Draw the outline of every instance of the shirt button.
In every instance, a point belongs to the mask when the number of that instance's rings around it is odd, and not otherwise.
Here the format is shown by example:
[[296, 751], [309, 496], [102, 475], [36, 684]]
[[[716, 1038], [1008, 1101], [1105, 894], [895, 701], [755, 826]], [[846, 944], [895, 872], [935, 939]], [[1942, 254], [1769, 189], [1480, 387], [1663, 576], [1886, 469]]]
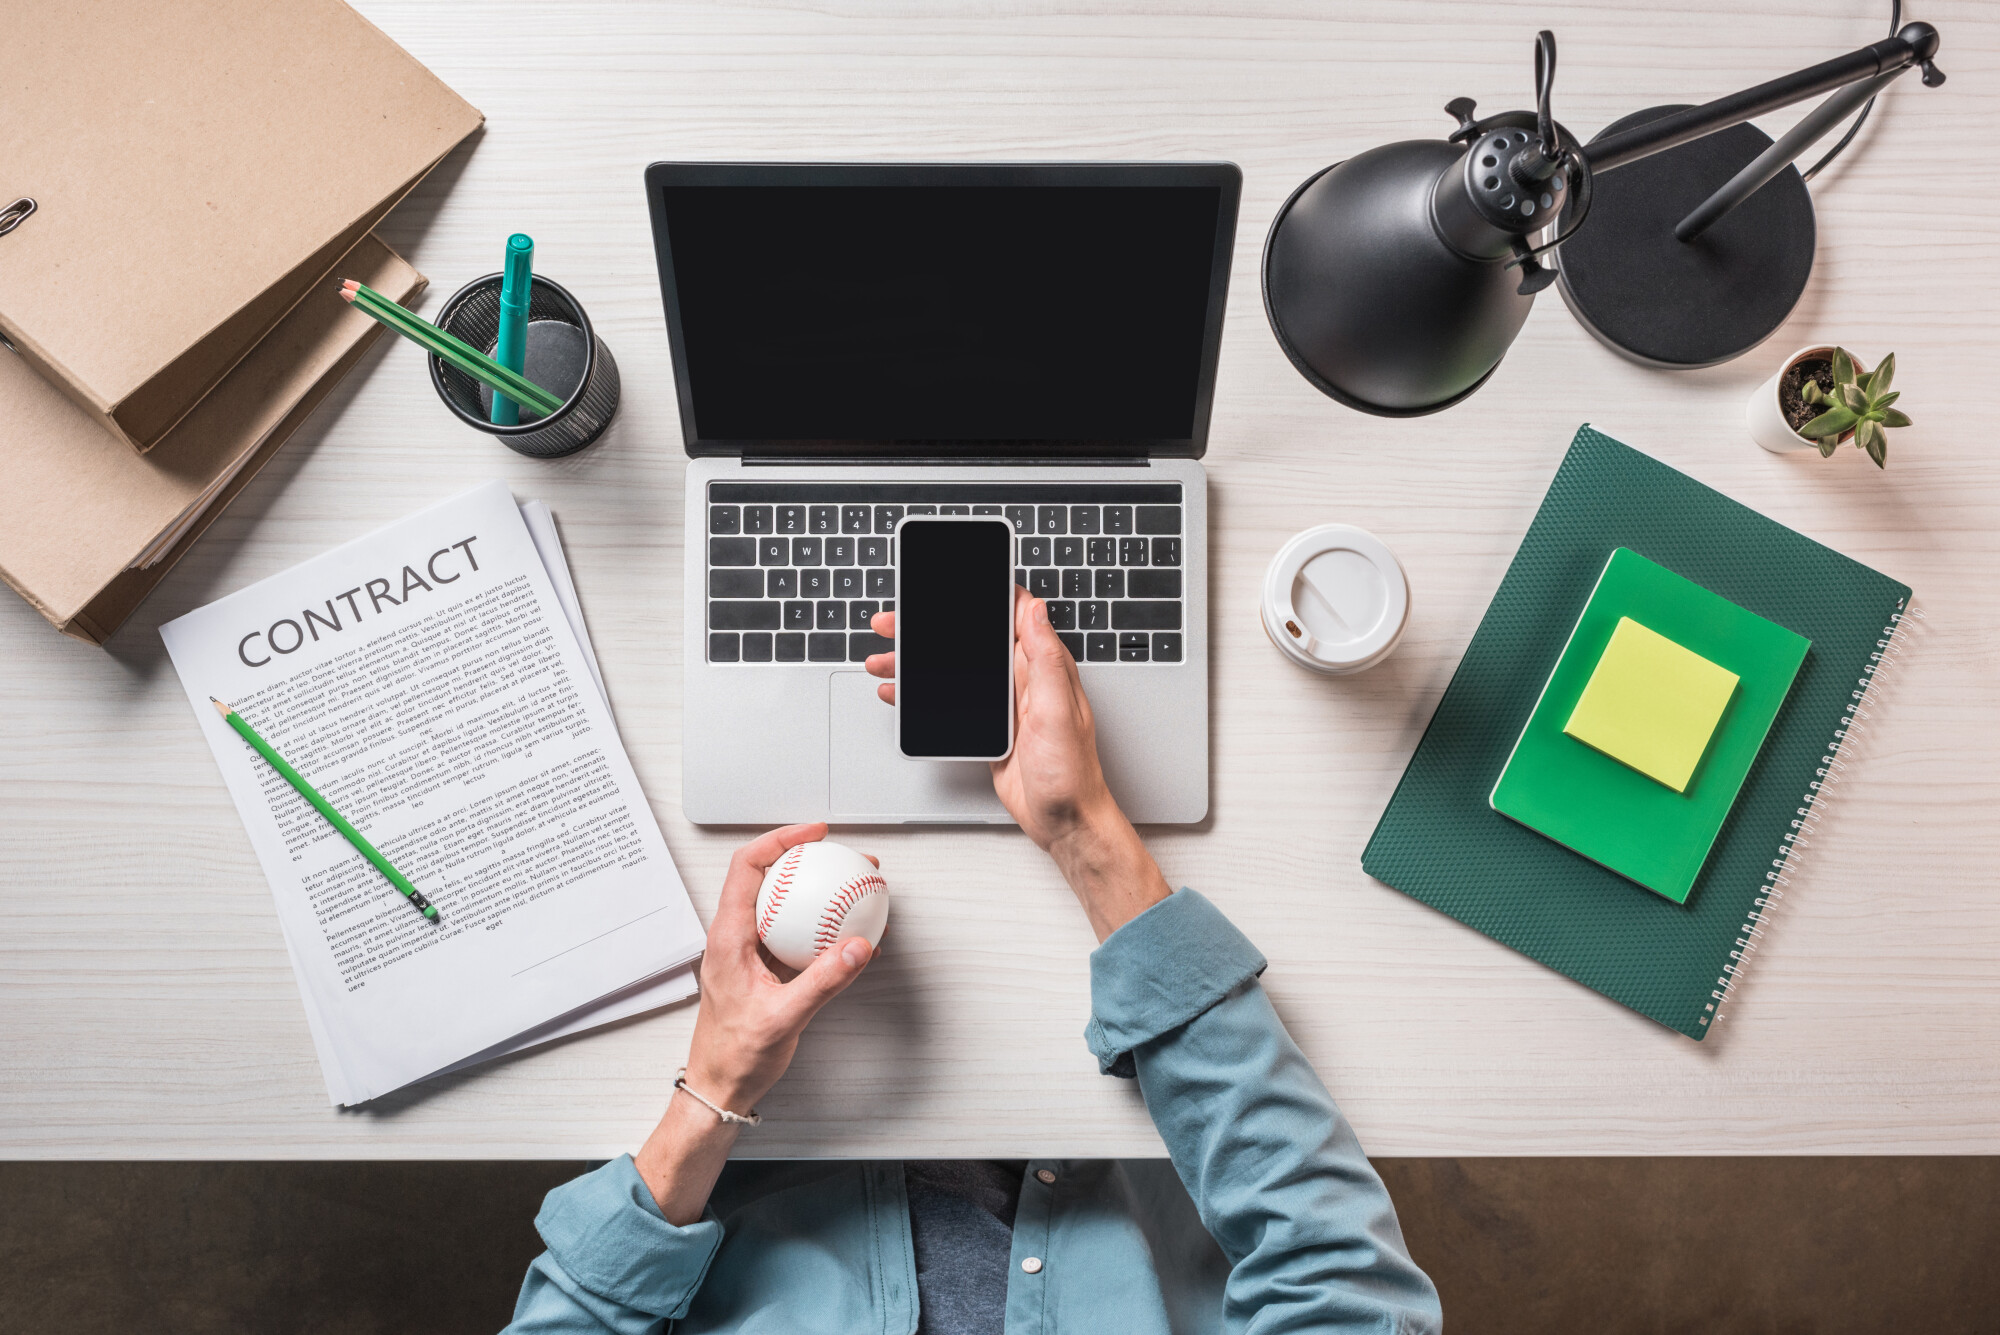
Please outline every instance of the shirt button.
[[1044, 1168], [1035, 1173], [1036, 1178], [1042, 1183], [1046, 1185], [1053, 1184], [1056, 1179], [1056, 1175], [1054, 1171]]
[[1043, 1261], [1038, 1257], [1029, 1256], [1021, 1262], [1021, 1269], [1027, 1274], [1037, 1274], [1043, 1269]]

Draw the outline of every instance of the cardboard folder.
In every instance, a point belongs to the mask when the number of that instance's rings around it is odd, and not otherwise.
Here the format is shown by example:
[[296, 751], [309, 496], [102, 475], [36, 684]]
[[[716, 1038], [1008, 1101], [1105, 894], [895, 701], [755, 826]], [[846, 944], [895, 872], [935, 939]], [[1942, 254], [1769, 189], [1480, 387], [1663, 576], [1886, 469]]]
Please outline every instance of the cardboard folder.
[[20, 196], [34, 199], [36, 210], [0, 239], [0, 331], [30, 364], [105, 428], [143, 452], [159, 442], [431, 167], [481, 123], [482, 115], [341, 0], [74, 0], [9, 6], [4, 78], [0, 78], [0, 208]]
[[[354, 364], [384, 328], [341, 299], [331, 282], [318, 285], [147, 455], [136, 454], [15, 356], [0, 349], [0, 575], [63, 632], [100, 644], [110, 635]], [[376, 237], [368, 236], [345, 258], [342, 271], [406, 305], [421, 291], [426, 279]]]

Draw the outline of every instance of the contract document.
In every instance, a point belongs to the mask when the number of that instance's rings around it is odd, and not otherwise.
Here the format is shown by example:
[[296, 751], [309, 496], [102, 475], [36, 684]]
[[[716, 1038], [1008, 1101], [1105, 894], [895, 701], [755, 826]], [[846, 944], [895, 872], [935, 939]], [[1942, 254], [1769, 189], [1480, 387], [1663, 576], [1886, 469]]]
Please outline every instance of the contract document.
[[[358, 1104], [431, 1075], [675, 1000], [690, 993], [703, 933], [617, 734], [547, 507], [519, 507], [503, 483], [488, 483], [166, 624], [160, 631], [270, 884], [332, 1102]], [[208, 697], [225, 700], [438, 907], [438, 922], [426, 919], [218, 716]]]

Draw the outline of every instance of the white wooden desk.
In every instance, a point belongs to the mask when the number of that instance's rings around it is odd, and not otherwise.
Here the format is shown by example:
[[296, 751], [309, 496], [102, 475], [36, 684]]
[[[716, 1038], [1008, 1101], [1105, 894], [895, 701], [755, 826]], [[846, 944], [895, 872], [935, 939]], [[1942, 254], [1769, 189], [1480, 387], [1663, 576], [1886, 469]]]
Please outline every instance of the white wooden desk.
[[[2000, 706], [2000, 466], [1994, 449], [2000, 188], [1990, 129], [2000, 118], [2000, 10], [1974, 0], [1915, 5], [1943, 34], [1944, 89], [1898, 83], [1846, 159], [1818, 182], [1820, 249], [1811, 287], [1789, 327], [1738, 363], [1691, 375], [1646, 372], [1601, 349], [1548, 293], [1492, 383], [1458, 410], [1408, 422], [1363, 417], [1320, 397], [1285, 363], [1259, 307], [1257, 259], [1272, 212], [1305, 175], [1364, 146], [1447, 131], [1444, 101], [1471, 94], [1489, 111], [1530, 102], [1532, 33], [1552, 21], [1562, 41], [1557, 113], [1584, 133], [1643, 105], [1710, 98], [1877, 38], [1887, 17], [1877, 0], [1531, 4], [1261, 0], [769, 4], [360, 1], [364, 12], [488, 115], [488, 126], [404, 203], [383, 230], [433, 280], [425, 310], [495, 263], [510, 230], [536, 236], [537, 267], [578, 293], [621, 362], [624, 403], [610, 435], [578, 458], [536, 464], [454, 424], [433, 397], [413, 347], [384, 340], [104, 651], [59, 637], [16, 598], [0, 602], [0, 1155], [19, 1157], [582, 1157], [632, 1147], [660, 1109], [694, 1017], [685, 1006], [340, 1113], [329, 1110], [264, 880], [155, 634], [158, 623], [488, 476], [554, 505], [626, 743], [705, 919], [737, 831], [695, 829], [680, 815], [681, 444], [640, 173], [652, 158], [1228, 158], [1245, 170], [1242, 215], [1211, 441], [1214, 807], [1204, 827], [1149, 832], [1167, 876], [1211, 895], [1272, 958], [1265, 985], [1374, 1154], [2000, 1152], [2000, 890], [1994, 870]], [[1930, 628], [1724, 1026], [1698, 1046], [1363, 876], [1357, 856], [1578, 424], [1587, 421], [1915, 587]], [[865, 978], [817, 1021], [743, 1152], [787, 1155], [1150, 1154], [1159, 1146], [1132, 1085], [1099, 1077], [1085, 1048], [1087, 926], [1050, 866], [1017, 831], [870, 830], [847, 837], [880, 855], [897, 894], [890, 948]], [[1254, 607], [1264, 565], [1286, 535], [1329, 519], [1366, 525], [1399, 553], [1415, 588], [1412, 629], [1393, 660], [1352, 681], [1309, 679], [1265, 643]], [[1773, 457], [1748, 441], [1743, 399], [1793, 346], [1835, 338], [1870, 358], [1895, 350], [1911, 416], [1884, 476], [1860, 455]]]

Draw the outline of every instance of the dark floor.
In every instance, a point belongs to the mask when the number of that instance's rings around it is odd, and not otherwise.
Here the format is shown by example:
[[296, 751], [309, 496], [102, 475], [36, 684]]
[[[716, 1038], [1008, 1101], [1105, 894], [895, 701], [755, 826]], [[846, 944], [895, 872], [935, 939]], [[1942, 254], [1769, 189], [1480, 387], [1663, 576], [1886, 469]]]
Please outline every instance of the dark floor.
[[[1452, 1335], [1591, 1332], [1805, 1335], [2000, 1332], [2000, 1158], [1874, 1158], [1598, 1159], [1382, 1159], [1414, 1255], [1439, 1284]], [[436, 1335], [495, 1331], [506, 1322], [524, 1266], [539, 1248], [530, 1222], [543, 1193], [581, 1168], [571, 1163], [0, 1164], [0, 1331], [8, 1335], [128, 1335], [190, 1332]]]

